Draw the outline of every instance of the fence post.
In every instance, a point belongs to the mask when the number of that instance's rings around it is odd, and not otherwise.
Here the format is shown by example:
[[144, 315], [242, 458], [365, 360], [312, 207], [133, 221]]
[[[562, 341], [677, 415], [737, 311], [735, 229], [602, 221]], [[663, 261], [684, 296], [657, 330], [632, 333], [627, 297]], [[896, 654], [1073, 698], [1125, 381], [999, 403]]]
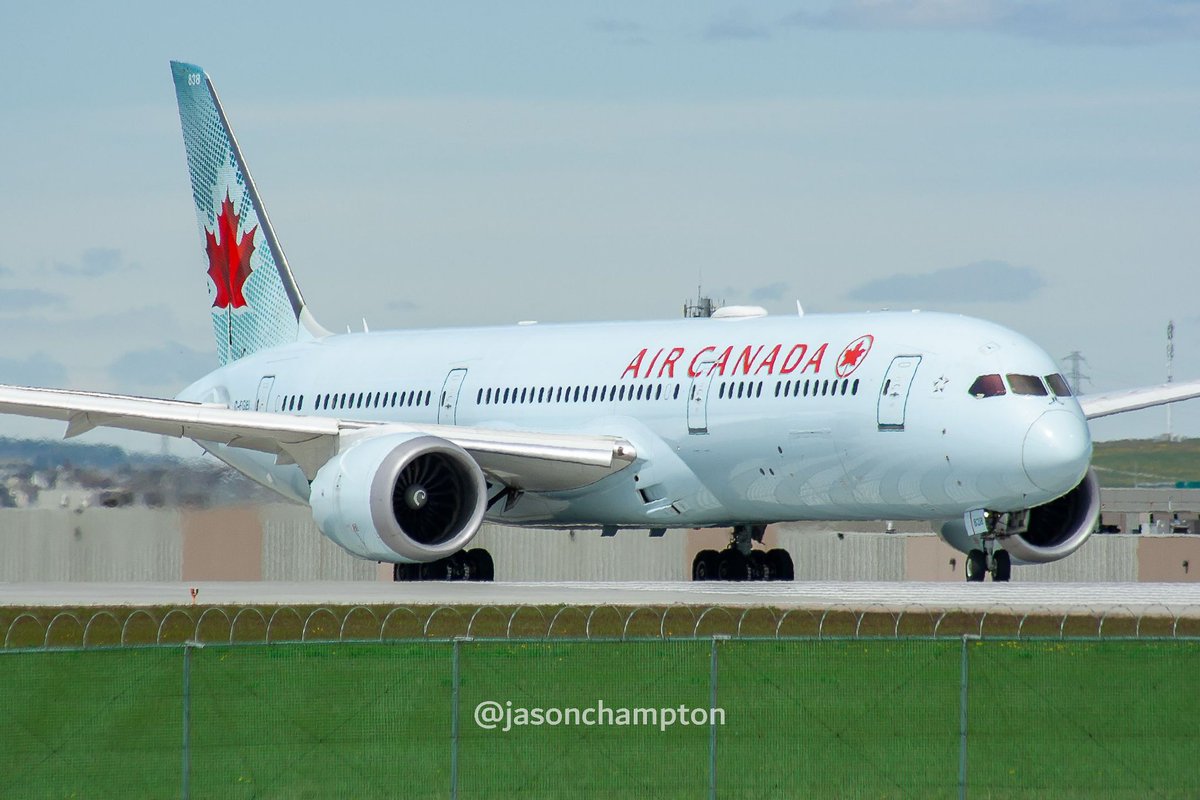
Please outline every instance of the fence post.
[[452, 694], [451, 698], [452, 714], [451, 740], [450, 781], [450, 800], [457, 800], [458, 782], [459, 717], [459, 659], [460, 639], [456, 637], [452, 644]]
[[718, 686], [718, 641], [730, 638], [724, 635], [714, 635], [711, 640], [709, 716], [710, 720], [709, 763], [709, 800], [715, 800], [717, 795], [717, 728], [714, 710], [717, 706]]
[[960, 800], [965, 800], [967, 793], [968, 721], [968, 689], [969, 685], [968, 654], [968, 642], [980, 638], [969, 634], [963, 634], [961, 641], [960, 670], [960, 737], [959, 770], [958, 780]]
[[182, 800], [189, 800], [190, 794], [190, 693], [192, 650], [204, 646], [200, 641], [185, 641], [183, 645], [182, 742], [181, 795]]

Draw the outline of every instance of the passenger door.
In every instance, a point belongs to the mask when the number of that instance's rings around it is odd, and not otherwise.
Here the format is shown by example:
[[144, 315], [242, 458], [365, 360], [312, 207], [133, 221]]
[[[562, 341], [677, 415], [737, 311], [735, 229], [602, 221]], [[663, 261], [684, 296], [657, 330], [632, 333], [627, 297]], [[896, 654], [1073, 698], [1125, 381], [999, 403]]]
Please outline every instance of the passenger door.
[[275, 376], [264, 376], [260, 381], [255, 403], [255, 411], [269, 411], [269, 401], [272, 390]]
[[915, 374], [921, 360], [921, 356], [907, 355], [894, 358], [885, 375], [878, 403], [877, 420], [879, 430], [903, 430], [905, 425], [907, 401]]
[[712, 378], [708, 371], [713, 362], [709, 361], [698, 364], [699, 375], [692, 379], [687, 402], [687, 417], [689, 434], [707, 434], [707, 400]]

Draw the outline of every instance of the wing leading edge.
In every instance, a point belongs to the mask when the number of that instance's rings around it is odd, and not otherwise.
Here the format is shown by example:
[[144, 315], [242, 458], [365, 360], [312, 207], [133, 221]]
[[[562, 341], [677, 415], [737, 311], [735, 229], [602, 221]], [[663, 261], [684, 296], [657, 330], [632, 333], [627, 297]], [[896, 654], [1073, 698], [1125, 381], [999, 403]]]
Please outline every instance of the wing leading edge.
[[586, 486], [622, 469], [637, 459], [634, 445], [617, 436], [559, 434], [453, 426], [366, 422], [268, 412], [235, 411], [220, 405], [122, 395], [0, 385], [0, 412], [65, 421], [67, 439], [101, 426], [222, 444], [276, 455], [277, 463], [296, 463], [309, 479], [344, 445], [343, 437], [408, 433], [431, 435], [451, 441], [472, 455], [486, 475], [507, 486], [532, 491], [567, 490]]
[[1200, 397], [1200, 381], [1173, 383], [1100, 394], [1081, 396], [1078, 400], [1087, 418], [1092, 419]]

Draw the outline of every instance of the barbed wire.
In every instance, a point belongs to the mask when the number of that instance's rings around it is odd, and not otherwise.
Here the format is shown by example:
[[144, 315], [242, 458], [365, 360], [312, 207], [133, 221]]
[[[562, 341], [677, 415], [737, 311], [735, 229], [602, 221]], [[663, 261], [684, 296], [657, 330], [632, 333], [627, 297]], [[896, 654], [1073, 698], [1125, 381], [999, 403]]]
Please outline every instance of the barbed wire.
[[1123, 607], [1092, 611], [998, 607], [987, 611], [934, 610], [922, 607], [896, 609], [884, 606], [836, 605], [821, 609], [708, 606], [491, 606], [401, 606], [380, 608], [358, 605], [350, 607], [219, 607], [80, 611], [66, 610], [51, 614], [25, 610], [8, 619], [0, 613], [0, 635], [5, 649], [45, 649], [207, 643], [341, 642], [473, 638], [624, 640], [708, 638], [714, 636], [734, 638], [957, 638], [967, 635], [983, 638], [1175, 638], [1200, 636], [1200, 618], [1172, 612], [1168, 607], [1134, 610]]

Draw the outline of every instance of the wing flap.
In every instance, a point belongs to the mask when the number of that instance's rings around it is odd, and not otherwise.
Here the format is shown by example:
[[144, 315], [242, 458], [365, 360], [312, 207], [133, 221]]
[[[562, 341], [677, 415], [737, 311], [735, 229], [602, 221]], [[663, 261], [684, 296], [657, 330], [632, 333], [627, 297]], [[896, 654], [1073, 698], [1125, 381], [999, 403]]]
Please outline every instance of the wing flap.
[[214, 443], [273, 454], [279, 464], [296, 463], [310, 480], [343, 444], [343, 439], [398, 433], [425, 434], [447, 439], [469, 452], [489, 477], [508, 486], [529, 491], [566, 490], [585, 486], [621, 469], [636, 459], [635, 447], [620, 437], [491, 429], [456, 426], [368, 422], [268, 412], [237, 411], [219, 405], [121, 395], [0, 385], [0, 412], [66, 421], [68, 438], [101, 426]]

